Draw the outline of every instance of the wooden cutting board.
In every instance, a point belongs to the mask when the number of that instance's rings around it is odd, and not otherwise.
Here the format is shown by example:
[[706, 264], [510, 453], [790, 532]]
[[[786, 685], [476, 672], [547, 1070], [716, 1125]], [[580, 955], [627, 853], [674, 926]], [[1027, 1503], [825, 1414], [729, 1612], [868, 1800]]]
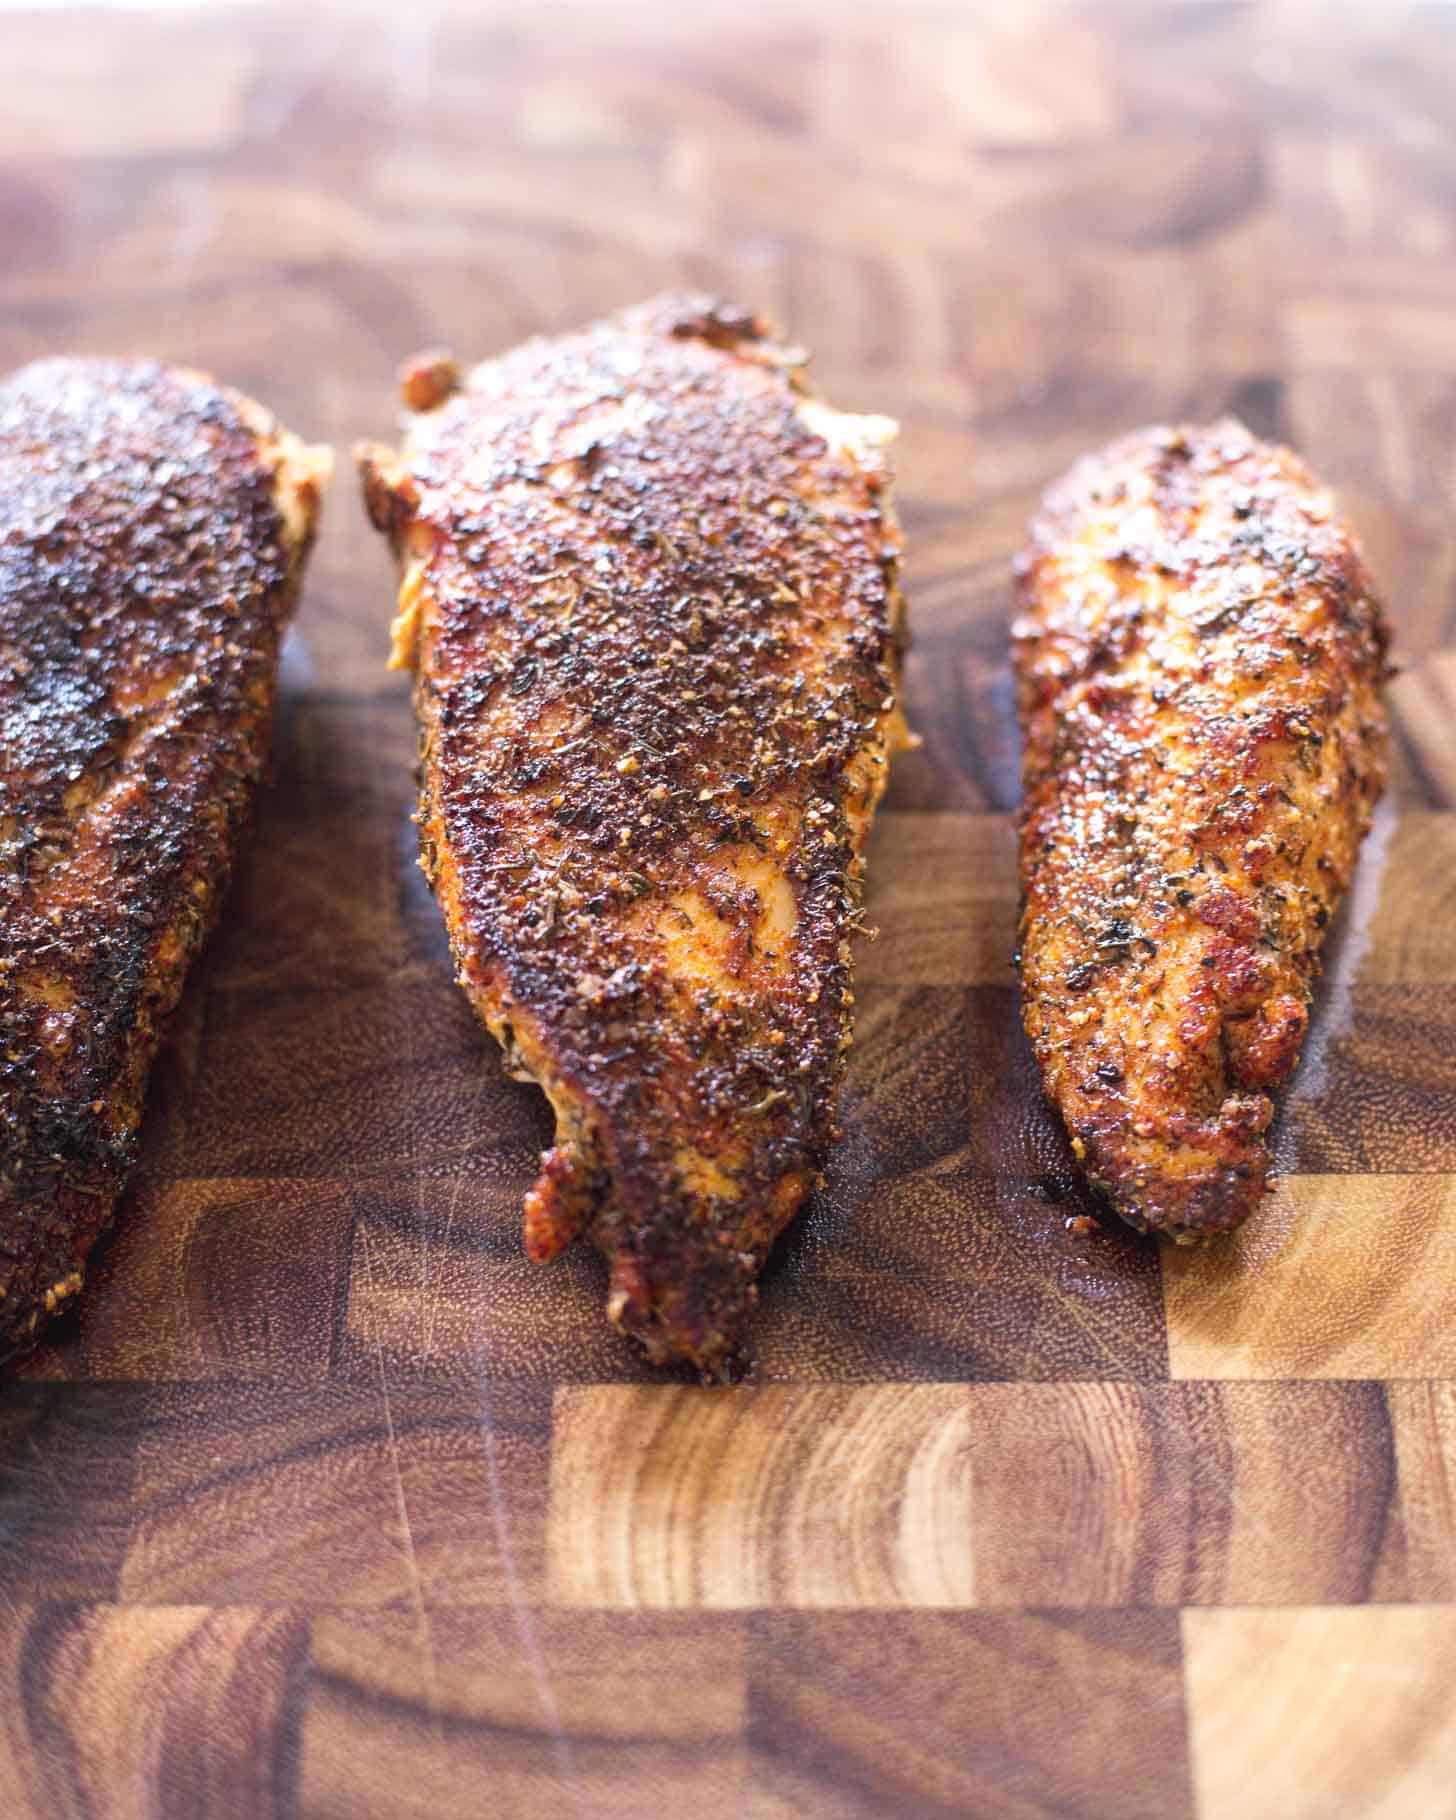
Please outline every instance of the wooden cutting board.
[[[154, 352], [215, 369], [337, 447], [390, 431], [395, 362], [425, 344], [479, 356], [684, 281], [771, 311], [810, 345], [833, 403], [897, 414], [916, 644], [907, 687], [925, 748], [900, 764], [874, 847], [853, 1063], [830, 1186], [784, 1244], [763, 1289], [754, 1384], [713, 1393], [648, 1372], [604, 1324], [594, 1256], [534, 1269], [520, 1255], [518, 1202], [549, 1128], [536, 1092], [507, 1081], [451, 979], [439, 923], [413, 862], [411, 720], [404, 685], [381, 668], [393, 581], [344, 462], [288, 659], [275, 776], [222, 928], [193, 980], [149, 1105], [146, 1162], [79, 1315], [0, 1390], [0, 1812], [10, 1820], [538, 1817], [849, 1820], [864, 1816], [1420, 1817], [1456, 1814], [1456, 214], [1456, 13], [1443, 9], [1132, 6], [1023, 16], [953, 5], [457, 9], [417, 6], [0, 16], [0, 367], [58, 349]], [[1033, 1081], [1012, 991], [1014, 732], [1006, 658], [1007, 566], [1040, 485], [1077, 453], [1145, 420], [1228, 411], [1298, 444], [1344, 495], [1391, 599], [1400, 655], [1394, 785], [1335, 946], [1307, 1059], [1278, 1127], [1283, 1186], [1258, 1222], [1222, 1250], [1166, 1254], [1121, 1230], [1068, 1231], [1087, 1204]]]

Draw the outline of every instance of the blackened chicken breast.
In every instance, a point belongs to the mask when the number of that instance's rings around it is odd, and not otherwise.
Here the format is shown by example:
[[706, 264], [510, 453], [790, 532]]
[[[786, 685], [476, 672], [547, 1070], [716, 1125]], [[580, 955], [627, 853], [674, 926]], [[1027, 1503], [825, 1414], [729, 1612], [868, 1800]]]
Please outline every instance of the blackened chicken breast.
[[279, 428], [259, 406], [198, 374], [144, 362], [52, 358], [0, 381], [0, 1164], [0, 1356], [26, 1344], [44, 1318], [79, 1290], [87, 1256], [109, 1217], [136, 1150], [147, 1072], [192, 956], [211, 923], [266, 754], [280, 638], [299, 584], [328, 460]]
[[1297, 457], [1225, 420], [1210, 427], [1144, 430], [1081, 462], [1049, 492], [1017, 569], [1020, 613], [1013, 636], [1025, 743], [1019, 955], [1026, 1027], [1046, 1086], [1091, 1177], [1128, 1221], [1190, 1240], [1237, 1226], [1265, 1193], [1273, 1091], [1291, 1075], [1301, 1049], [1327, 928], [1348, 885], [1385, 776], [1386, 723], [1380, 697], [1388, 641], [1382, 610], [1352, 531]]
[[423, 357], [406, 373], [405, 400], [415, 408], [402, 451], [362, 451], [367, 500], [403, 562], [396, 660], [414, 667], [421, 734], [423, 863], [441, 902], [461, 983], [519, 1074], [543, 1086], [557, 1115], [557, 1140], [525, 1202], [526, 1248], [544, 1259], [584, 1232], [610, 1259], [609, 1316], [657, 1361], [680, 1357], [711, 1373], [733, 1354], [770, 1244], [809, 1194], [825, 1157], [851, 1025], [851, 955], [864, 841], [898, 739], [901, 612], [884, 446], [894, 425], [830, 411], [808, 392], [799, 355], [754, 318], [703, 298], [666, 297], [560, 339], [534, 341], [462, 377], [446, 357]]

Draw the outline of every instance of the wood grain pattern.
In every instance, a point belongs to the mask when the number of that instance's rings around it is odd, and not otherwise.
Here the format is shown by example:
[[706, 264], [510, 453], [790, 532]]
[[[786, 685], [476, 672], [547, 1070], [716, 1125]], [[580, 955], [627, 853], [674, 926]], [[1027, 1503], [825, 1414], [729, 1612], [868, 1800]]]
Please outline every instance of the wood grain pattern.
[[1364, 1820], [1411, 1814], [1448, 1815], [1456, 1810], [1456, 1724], [1448, 1691], [1456, 1668], [1456, 1634], [1448, 1609], [1383, 1609], [1372, 1611], [1190, 1611], [1182, 1618], [1198, 1814], [1212, 1820], [1227, 1820], [1248, 1813], [1251, 1776], [1269, 1810], [1296, 1820], [1349, 1816]]
[[139, 1428], [135, 1394], [118, 1387], [96, 1384], [7, 1386], [0, 1414], [4, 1440], [0, 1477], [0, 1530], [6, 1543], [0, 1558], [0, 1578], [12, 1603], [31, 1598], [106, 1599], [115, 1595], [130, 1528], [132, 1488]]
[[309, 1602], [327, 1588], [326, 1604], [369, 1605], [399, 1601], [448, 1605], [491, 1604], [537, 1592], [544, 1511], [546, 1408], [541, 1397], [482, 1384], [449, 1396], [399, 1387], [292, 1386], [250, 1382], [150, 1387], [137, 1395], [140, 1426], [130, 1498], [131, 1525], [117, 1583], [122, 1598], [139, 1603], [187, 1603], [200, 1599], [247, 1604]]
[[[579, 1388], [556, 1394], [547, 1573], [556, 1600], [596, 1607], [1050, 1606], [1071, 1608], [1332, 1603], [1444, 1597], [1445, 1563], [1456, 1541], [1449, 1519], [1445, 1406], [1390, 1405], [1372, 1384], [1199, 1384], [1150, 1387], [1110, 1384], [873, 1387], [846, 1391], [767, 1389], [703, 1401], [686, 1389]], [[1405, 1502], [1420, 1513], [1418, 1559], [1406, 1558]]]
[[1028, 1820], [1045, 1815], [1105, 1813], [1110, 1789], [1119, 1815], [1177, 1820], [1193, 1812], [1185, 1762], [1185, 1725], [1176, 1621], [1169, 1613], [1125, 1611], [1093, 1614], [975, 1613], [773, 1613], [754, 1619], [749, 1664], [749, 1789], [741, 1811], [759, 1820], [882, 1820], [911, 1813], [929, 1820], [988, 1813]]
[[[525, 7], [519, 2], [292, 7], [5, 13], [0, 159], [0, 368], [58, 350], [159, 354], [211, 368], [336, 447], [391, 430], [396, 361], [421, 345], [486, 354], [677, 284], [718, 288], [783, 319], [837, 404], [896, 415], [914, 645], [906, 696], [924, 748], [901, 759], [875, 838], [844, 1129], [825, 1187], [771, 1262], [754, 1325], [756, 1380], [720, 1395], [652, 1375], [601, 1322], [599, 1263], [586, 1252], [535, 1270], [519, 1254], [519, 1200], [550, 1126], [538, 1094], [507, 1080], [452, 980], [439, 917], [415, 865], [413, 726], [402, 683], [382, 670], [392, 582], [348, 488], [335, 491], [286, 659], [273, 777], [229, 905], [152, 1082], [142, 1169], [84, 1303], [0, 1391], [0, 1814], [7, 1820], [558, 1820], [688, 1810], [706, 1820], [1456, 1816], [1450, 1714], [1456, 1693], [1456, 1192], [1456, 228], [1456, 16], [1446, 7], [1283, 4], [969, 7], [946, 1]], [[1119, 1227], [1083, 1238], [1067, 1222], [1094, 1211], [1025, 1054], [1010, 964], [1018, 752], [1006, 651], [1008, 564], [1042, 484], [1079, 454], [1142, 422], [1228, 411], [1298, 446], [1340, 491], [1390, 599], [1397, 636], [1392, 793], [1332, 947], [1317, 1020], [1278, 1128], [1279, 1193], [1227, 1250], [1167, 1253]]]
[[94, 1283], [105, 1292], [69, 1347], [47, 1347], [20, 1364], [16, 1376], [32, 1379], [184, 1381], [220, 1377], [302, 1380], [327, 1376], [334, 1358], [347, 1295], [354, 1212], [352, 1198], [342, 1185], [328, 1181], [153, 1177], [142, 1182], [132, 1195], [130, 1214], [95, 1271]]
[[968, 1606], [975, 1601], [966, 1399], [951, 1386], [767, 1391], [704, 1400], [689, 1389], [587, 1390], [559, 1392], [554, 1415], [548, 1549], [550, 1592], [559, 1603], [604, 1607]]
[[15, 1608], [0, 1625], [0, 1655], [8, 1686], [16, 1690], [0, 1725], [0, 1805], [15, 1820], [91, 1815], [142, 1816], [159, 1811], [228, 1814], [242, 1820], [269, 1820], [290, 1810], [295, 1746], [291, 1715], [307, 1664], [308, 1622], [301, 1613], [275, 1609], [45, 1605]]
[[1402, 1487], [1402, 1518], [1405, 1537], [1408, 1582], [1426, 1601], [1456, 1602], [1456, 1439], [1456, 1386], [1449, 1382], [1405, 1381], [1388, 1385], [1387, 1394], [1394, 1427], [1397, 1470]]
[[[509, 1611], [431, 1613], [425, 1628], [410, 1613], [388, 1611], [329, 1613], [314, 1624], [310, 1664], [312, 1688], [300, 1740], [299, 1809], [314, 1820], [431, 1820], [486, 1800], [499, 1813], [636, 1820], [646, 1802], [659, 1813], [691, 1812], [708, 1820], [735, 1820], [743, 1813], [744, 1743], [747, 1700], [746, 1639], [735, 1621], [648, 1615], [543, 1614], [526, 1622]], [[701, 1663], [700, 1672], [684, 1674], [687, 1662]]]
[[1450, 1176], [1438, 1175], [1296, 1175], [1283, 1184], [1258, 1221], [1217, 1251], [1166, 1250], [1163, 1259], [1170, 1371], [1176, 1378], [1250, 1379], [1456, 1376], [1456, 1214], [1448, 1204], [1456, 1185]]

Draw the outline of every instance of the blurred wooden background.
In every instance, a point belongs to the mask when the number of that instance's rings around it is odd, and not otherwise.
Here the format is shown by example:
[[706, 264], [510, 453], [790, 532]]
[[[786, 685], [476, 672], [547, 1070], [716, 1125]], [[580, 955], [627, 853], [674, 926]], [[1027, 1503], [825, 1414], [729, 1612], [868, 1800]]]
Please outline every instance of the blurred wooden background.
[[[441, 342], [474, 357], [683, 282], [768, 310], [817, 351], [817, 382], [836, 405], [898, 415], [919, 753], [901, 763], [875, 844], [857, 1045], [831, 1187], [781, 1248], [757, 1322], [758, 1382], [727, 1393], [653, 1379], [601, 1320], [602, 1273], [585, 1253], [538, 1271], [519, 1256], [518, 1199], [549, 1128], [538, 1095], [506, 1080], [451, 980], [436, 915], [413, 866], [412, 729], [403, 683], [382, 670], [392, 579], [343, 467], [290, 652], [276, 777], [222, 930], [193, 982], [150, 1104], [147, 1162], [81, 1311], [0, 1393], [0, 1813], [15, 1820], [369, 1820], [693, 1814], [695, 1820], [821, 1820], [952, 1815], [1424, 1820], [1456, 1812], [1456, 10], [1434, 6], [709, 4], [440, 6], [0, 11], [0, 368], [59, 349], [155, 353], [209, 367], [338, 447], [390, 430], [398, 359]], [[1398, 637], [1396, 784], [1336, 946], [1309, 1056], [1280, 1123], [1284, 1185], [1260, 1221], [1222, 1253], [1167, 1255], [1119, 1230], [1080, 1240], [1064, 1224], [1086, 1204], [1033, 1086], [1010, 977], [1016, 745], [1006, 661], [1007, 566], [1040, 485], [1082, 449], [1145, 420], [1230, 411], [1298, 445], [1342, 494], [1390, 596]]]

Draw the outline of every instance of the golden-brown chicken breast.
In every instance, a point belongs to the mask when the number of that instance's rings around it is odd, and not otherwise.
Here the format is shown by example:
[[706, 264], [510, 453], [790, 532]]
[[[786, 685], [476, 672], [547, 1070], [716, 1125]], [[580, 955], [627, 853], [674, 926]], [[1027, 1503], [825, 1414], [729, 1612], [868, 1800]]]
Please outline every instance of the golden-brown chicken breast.
[[1025, 1022], [1046, 1086], [1091, 1177], [1128, 1221], [1188, 1239], [1236, 1227], [1265, 1192], [1272, 1093], [1297, 1062], [1326, 930], [1349, 881], [1385, 775], [1386, 724], [1379, 697], [1388, 635], [1354, 535], [1299, 459], [1228, 420], [1207, 428], [1144, 430], [1081, 462], [1049, 492], [1017, 569], [1020, 611], [1013, 637], [1025, 742], [1020, 956]]
[[885, 499], [887, 421], [839, 415], [808, 396], [797, 356], [754, 319], [701, 299], [665, 298], [558, 340], [533, 342], [460, 378], [446, 359], [426, 356], [406, 373], [405, 398], [416, 410], [402, 453], [362, 451], [368, 502], [403, 560], [396, 660], [415, 666], [423, 761], [422, 861], [442, 903], [461, 982], [518, 1074], [541, 1083], [557, 1112], [557, 1142], [525, 1204], [526, 1249], [547, 1258], [584, 1230], [611, 1260], [610, 1316], [660, 1361], [676, 1355], [712, 1370], [733, 1350], [769, 1246], [814, 1184], [832, 1130], [835, 1094], [850, 1036], [850, 956], [863, 842], [898, 732], [899, 619], [895, 532]]
[[190, 959], [210, 924], [266, 750], [279, 642], [299, 581], [327, 461], [276, 427], [258, 406], [199, 375], [148, 363], [53, 358], [0, 381], [0, 1091], [4, 1152], [0, 1172], [0, 1356], [26, 1343], [44, 1317], [75, 1293], [135, 1153], [146, 1075]]

